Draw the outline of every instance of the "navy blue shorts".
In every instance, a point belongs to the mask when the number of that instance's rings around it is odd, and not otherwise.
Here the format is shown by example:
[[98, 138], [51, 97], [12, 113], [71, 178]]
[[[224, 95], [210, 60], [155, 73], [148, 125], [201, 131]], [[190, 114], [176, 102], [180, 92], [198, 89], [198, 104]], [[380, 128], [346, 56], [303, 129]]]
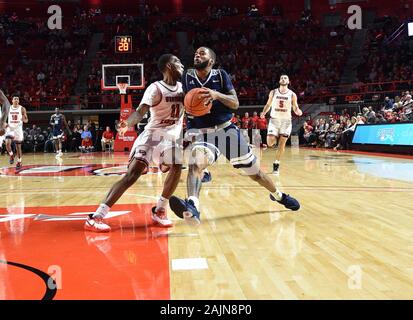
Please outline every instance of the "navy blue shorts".
[[249, 145], [240, 131], [233, 123], [222, 129], [212, 130], [212, 129], [205, 133], [196, 134], [196, 129], [188, 130], [189, 137], [192, 137], [192, 148], [201, 146], [206, 147], [214, 153], [216, 162], [220, 154], [224, 155], [230, 162], [234, 168], [249, 168], [256, 162], [256, 158]]
[[62, 129], [53, 129], [53, 138], [55, 139], [59, 139], [63, 138], [64, 133]]

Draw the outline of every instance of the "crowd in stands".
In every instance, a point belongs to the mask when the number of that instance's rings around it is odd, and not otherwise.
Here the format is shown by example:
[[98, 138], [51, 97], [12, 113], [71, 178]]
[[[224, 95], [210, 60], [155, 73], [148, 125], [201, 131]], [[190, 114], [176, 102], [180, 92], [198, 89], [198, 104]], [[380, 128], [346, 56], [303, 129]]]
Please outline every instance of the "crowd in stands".
[[196, 48], [202, 45], [207, 45], [214, 49], [218, 56], [217, 66], [221, 67], [229, 73], [236, 88], [242, 104], [264, 104], [270, 90], [278, 85], [278, 80], [281, 73], [291, 74], [291, 87], [302, 97], [313, 95], [317, 89], [339, 83], [345, 52], [350, 48], [352, 35], [343, 25], [334, 29], [334, 35], [330, 34], [330, 28], [323, 28], [317, 20], [308, 19], [305, 23], [301, 20], [297, 22], [272, 16], [264, 17], [257, 16], [253, 18], [247, 17], [239, 17], [230, 21], [224, 26], [210, 22], [204, 23], [204, 27], [194, 33], [192, 39], [192, 47]]
[[[279, 16], [279, 11], [274, 7], [274, 16], [263, 16], [250, 12], [258, 12], [253, 4], [245, 14], [239, 14], [237, 9], [225, 5], [221, 7], [208, 7], [206, 17], [200, 19], [189, 16], [181, 16], [163, 21], [159, 20], [150, 25], [141, 17], [134, 17], [126, 15], [117, 15], [115, 19], [111, 16], [105, 18], [105, 38], [97, 55], [88, 78], [88, 104], [103, 100], [111, 100], [110, 92], [105, 93], [106, 97], [101, 97], [100, 83], [102, 63], [130, 63], [136, 60], [144, 61], [146, 82], [150, 83], [159, 79], [159, 73], [156, 67], [156, 57], [165, 52], [178, 53], [179, 46], [176, 40], [175, 31], [187, 31], [191, 45], [187, 52], [187, 56], [182, 58], [189, 68], [192, 64], [192, 53], [198, 46], [205, 45], [214, 49], [218, 57], [216, 66], [225, 69], [230, 75], [239, 95], [241, 104], [263, 104], [267, 98], [270, 89], [277, 86], [280, 73], [292, 74], [292, 87], [301, 97], [313, 95], [321, 87], [339, 83], [345, 53], [350, 47], [352, 37], [350, 31], [341, 26], [332, 29], [322, 27], [319, 21], [315, 20], [307, 13], [298, 21], [290, 21]], [[115, 34], [132, 34], [135, 42], [139, 43], [139, 48], [135, 47], [133, 59], [126, 55], [116, 55], [113, 51]]]
[[377, 19], [375, 23], [368, 33], [364, 53], [363, 67], [359, 69], [359, 79], [364, 82], [382, 82], [394, 80], [411, 80], [413, 75], [413, 42], [408, 40], [407, 32], [402, 32], [397, 36], [398, 33], [394, 34], [395, 30], [404, 22], [397, 17], [392, 17], [388, 16]]
[[354, 112], [351, 115], [346, 108], [340, 114], [332, 113], [327, 117], [321, 116], [314, 119], [308, 119], [301, 128], [299, 133], [302, 143], [309, 146], [325, 148], [331, 148], [335, 150], [346, 149], [351, 149], [351, 143], [354, 133], [355, 128], [357, 124], [370, 124], [389, 123], [413, 121], [413, 99], [410, 91], [404, 91], [401, 96], [396, 96], [394, 100], [386, 96], [380, 107], [375, 108], [372, 106], [367, 106], [363, 107], [360, 113]]
[[[192, 53], [198, 46], [205, 45], [215, 49], [218, 58], [216, 66], [225, 69], [230, 75], [239, 97], [241, 105], [265, 105], [270, 90], [278, 86], [279, 74], [285, 73], [290, 75], [290, 87], [298, 94], [300, 104], [308, 97], [312, 97], [329, 92], [328, 87], [338, 84], [347, 55], [351, 47], [353, 33], [343, 24], [333, 28], [324, 26], [311, 16], [311, 11], [305, 10], [296, 22], [284, 17], [280, 6], [274, 6], [271, 14], [263, 15], [255, 4], [245, 10], [225, 5], [208, 7], [203, 17], [185, 16], [163, 18], [164, 14], [155, 6], [143, 5], [140, 16], [104, 13], [99, 9], [79, 10], [72, 19], [66, 19], [62, 31], [52, 31], [47, 28], [45, 19], [31, 18], [19, 18], [16, 13], [0, 15], [0, 43], [4, 44], [0, 51], [0, 88], [21, 95], [22, 105], [37, 107], [52, 99], [56, 104], [68, 100], [74, 91], [92, 32], [104, 30], [104, 37], [99, 50], [93, 60], [91, 70], [87, 78], [87, 94], [75, 100], [81, 108], [99, 109], [103, 106], [120, 107], [117, 92], [101, 92], [101, 65], [105, 63], [129, 63], [140, 61], [144, 62], [146, 85], [160, 78], [155, 61], [160, 54], [170, 52], [179, 55], [179, 46], [176, 39], [176, 31], [186, 31], [190, 44], [186, 56], [182, 57], [187, 68], [192, 65]], [[412, 42], [403, 41], [404, 36], [391, 41], [391, 34], [400, 22], [398, 18], [386, 17], [368, 32], [365, 62], [360, 68], [358, 84], [375, 81], [412, 80], [413, 73]], [[131, 34], [134, 40], [133, 55], [120, 55], [114, 53], [114, 37], [120, 34]], [[141, 97], [142, 91], [130, 91], [136, 100]]]
[[62, 30], [50, 30], [47, 26], [47, 19], [37, 18], [28, 18], [20, 19], [15, 15], [0, 14], [0, 43], [5, 44], [0, 50], [3, 56], [0, 60], [0, 86], [8, 94], [20, 94], [23, 105], [36, 107], [51, 99], [57, 102], [66, 100], [72, 93], [84, 60], [84, 56], [88, 45], [91, 32], [91, 26], [88, 20], [77, 15], [71, 20], [65, 21]]

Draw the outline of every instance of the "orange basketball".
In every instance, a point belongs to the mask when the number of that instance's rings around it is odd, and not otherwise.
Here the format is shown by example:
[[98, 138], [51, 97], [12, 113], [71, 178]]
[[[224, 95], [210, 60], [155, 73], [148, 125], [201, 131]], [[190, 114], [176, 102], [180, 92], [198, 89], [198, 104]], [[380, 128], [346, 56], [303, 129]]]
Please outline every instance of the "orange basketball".
[[207, 91], [205, 89], [199, 88], [195, 88], [193, 89], [192, 89], [185, 95], [184, 102], [185, 109], [188, 114], [195, 116], [202, 116], [208, 113], [210, 110], [212, 106], [212, 101], [209, 101], [206, 105], [204, 100], [201, 95], [206, 93]]

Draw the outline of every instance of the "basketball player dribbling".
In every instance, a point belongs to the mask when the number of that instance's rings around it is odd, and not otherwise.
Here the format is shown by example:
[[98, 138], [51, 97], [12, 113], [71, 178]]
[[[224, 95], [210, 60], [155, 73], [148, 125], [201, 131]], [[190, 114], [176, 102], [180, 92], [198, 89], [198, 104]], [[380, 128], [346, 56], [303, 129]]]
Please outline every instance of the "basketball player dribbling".
[[298, 107], [296, 94], [288, 88], [289, 82], [289, 77], [286, 75], [281, 75], [279, 82], [279, 88], [270, 91], [268, 100], [263, 110], [264, 116], [271, 109], [270, 115], [271, 117], [268, 127], [267, 140], [267, 145], [270, 147], [276, 145], [278, 138], [278, 148], [275, 157], [275, 161], [273, 164], [273, 174], [279, 175], [280, 163], [281, 158], [285, 150], [285, 145], [291, 133], [292, 125], [291, 108], [297, 116], [302, 116], [302, 111]]
[[270, 199], [279, 203], [292, 210], [298, 210], [300, 206], [298, 201], [292, 197], [278, 190], [268, 175], [262, 172], [257, 164], [257, 160], [250, 147], [238, 128], [231, 121], [233, 111], [238, 109], [239, 104], [236, 92], [228, 75], [223, 69], [212, 69], [216, 61], [216, 56], [213, 50], [207, 47], [201, 47], [196, 50], [194, 58], [194, 69], [185, 70], [182, 81], [185, 93], [195, 88], [203, 88], [207, 91], [201, 96], [206, 102], [214, 101], [210, 112], [202, 116], [194, 116], [187, 114], [187, 128], [186, 139], [190, 140], [191, 144], [189, 167], [187, 182], [188, 199], [181, 199], [175, 196], [170, 197], [170, 207], [178, 217], [183, 218], [191, 225], [198, 225], [200, 221], [200, 211], [199, 198], [203, 170], [216, 161], [221, 153], [225, 156], [236, 169], [240, 169], [254, 181], [267, 189], [270, 195]]
[[[25, 108], [19, 104], [19, 98], [16, 94], [12, 98], [12, 103], [9, 108], [7, 117], [8, 119], [6, 128], [5, 133], [6, 145], [6, 149], [10, 157], [9, 163], [12, 164], [14, 163], [14, 154], [12, 150], [12, 142], [14, 142], [16, 146], [17, 160], [16, 165], [16, 169], [20, 169], [22, 165], [22, 152], [21, 145], [24, 139], [23, 132], [23, 123], [27, 123], [28, 121], [27, 113]], [[7, 98], [3, 97], [2, 100], [7, 100]], [[3, 106], [6, 104], [4, 101]]]
[[121, 121], [119, 132], [122, 136], [129, 128], [133, 127], [141, 121], [146, 113], [150, 110], [151, 116], [144, 130], [135, 141], [131, 150], [128, 170], [125, 176], [113, 186], [94, 214], [90, 215], [85, 224], [85, 230], [100, 232], [108, 232], [111, 228], [103, 220], [113, 206], [129, 187], [133, 185], [141, 175], [146, 173], [151, 159], [156, 161], [156, 155], [159, 155], [159, 165], [163, 172], [169, 171], [166, 178], [162, 194], [159, 199], [156, 206], [152, 208], [152, 221], [162, 227], [171, 227], [172, 223], [165, 214], [169, 199], [176, 189], [180, 178], [182, 167], [182, 149], [178, 142], [182, 134], [184, 110], [183, 106], [184, 94], [182, 88], [182, 84], [178, 81], [181, 77], [184, 69], [182, 64], [178, 58], [171, 54], [163, 54], [158, 61], [158, 69], [163, 75], [163, 80], [154, 82], [146, 89], [139, 107], [126, 121]]
[[55, 112], [56, 113], [51, 116], [49, 124], [51, 125], [53, 129], [52, 134], [53, 132], [53, 139], [56, 152], [56, 158], [58, 158], [62, 156], [62, 141], [64, 138], [63, 124], [65, 126], [69, 134], [71, 134], [71, 132], [68, 126], [65, 116], [61, 113], [60, 114], [59, 108], [55, 108]]

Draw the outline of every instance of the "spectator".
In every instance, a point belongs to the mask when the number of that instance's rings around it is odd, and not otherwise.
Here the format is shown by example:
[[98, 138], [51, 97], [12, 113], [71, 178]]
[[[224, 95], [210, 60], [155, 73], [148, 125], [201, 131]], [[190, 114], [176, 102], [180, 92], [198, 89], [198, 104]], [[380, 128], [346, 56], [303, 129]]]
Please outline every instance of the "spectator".
[[261, 112], [260, 116], [257, 121], [257, 129], [261, 130], [260, 131], [262, 147], [267, 147], [267, 143], [266, 139], [267, 135], [267, 129], [268, 123], [263, 112]]
[[361, 120], [356, 118], [357, 117], [352, 117], [350, 122], [345, 130], [342, 132], [341, 139], [340, 143], [334, 148], [334, 150], [341, 149], [348, 150], [352, 147], [350, 147], [352, 139], [354, 135], [355, 128], [358, 123], [358, 121], [361, 122]]
[[[87, 136], [90, 139], [92, 139], [92, 135], [89, 129], [88, 125], [84, 125], [83, 130], [81, 134], [81, 136], [82, 140], [86, 138]], [[93, 141], [92, 144], [93, 146]]]
[[114, 136], [109, 126], [107, 126], [105, 131], [103, 133], [101, 141], [102, 147], [102, 151], [105, 151], [105, 148], [108, 143], [109, 145], [109, 151], [113, 150]]
[[413, 120], [413, 102], [412, 97], [409, 93], [409, 95], [406, 95], [406, 98], [403, 104], [403, 112], [406, 120]]
[[248, 9], [247, 16], [252, 17], [258, 17], [259, 15], [259, 11], [255, 4], [252, 4], [250, 8]]
[[239, 127], [239, 119], [233, 112], [232, 114], [231, 123], [232, 123], [238, 127]]
[[307, 121], [305, 121], [303, 126], [304, 130], [303, 136], [305, 140], [308, 145], [312, 144], [312, 141], [313, 143], [315, 137], [313, 132], [314, 128], [310, 125], [309, 125]]
[[72, 134], [71, 139], [69, 143], [69, 150], [74, 152], [78, 150], [78, 149], [81, 145], [81, 134], [78, 129], [78, 126], [75, 126], [72, 131]]
[[395, 110], [401, 109], [403, 105], [403, 103], [400, 98], [400, 96], [396, 96], [395, 99], [394, 103], [392, 108]]
[[30, 128], [29, 135], [30, 135], [34, 137], [37, 133], [37, 129], [38, 129], [36, 125], [34, 123], [31, 130]]
[[247, 111], [244, 115], [244, 116], [241, 121], [241, 129], [250, 129], [252, 128], [251, 123], [251, 117], [250, 119], [249, 114]]
[[257, 122], [259, 118], [257, 112], [253, 112], [253, 116], [251, 118], [251, 128], [253, 129], [257, 129]]
[[384, 107], [386, 110], [391, 109], [393, 108], [394, 102], [394, 101], [387, 96], [386, 98], [385, 96], [385, 100], [384, 102], [385, 106]]
[[86, 136], [86, 137], [82, 139], [82, 143], [80, 147], [79, 148], [83, 154], [84, 153], [93, 152], [94, 150], [93, 142], [89, 136]]

